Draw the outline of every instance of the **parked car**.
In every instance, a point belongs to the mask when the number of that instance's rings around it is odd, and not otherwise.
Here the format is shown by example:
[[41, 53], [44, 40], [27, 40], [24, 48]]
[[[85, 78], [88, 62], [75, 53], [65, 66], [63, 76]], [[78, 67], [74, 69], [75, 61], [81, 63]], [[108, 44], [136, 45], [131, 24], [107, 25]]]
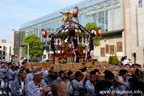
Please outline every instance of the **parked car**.
[[[20, 65], [22, 65], [23, 62], [27, 62], [27, 59], [24, 59], [20, 61]], [[30, 63], [30, 60], [29, 61]]]
[[53, 60], [51, 59], [44, 59], [39, 62], [51, 62]]

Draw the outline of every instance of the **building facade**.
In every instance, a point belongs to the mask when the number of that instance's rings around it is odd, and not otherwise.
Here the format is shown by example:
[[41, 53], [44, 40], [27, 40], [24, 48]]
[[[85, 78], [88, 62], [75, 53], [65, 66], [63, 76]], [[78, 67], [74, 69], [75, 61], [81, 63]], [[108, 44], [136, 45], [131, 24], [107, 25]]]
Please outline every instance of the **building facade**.
[[[25, 32], [25, 36], [29, 34], [35, 34], [40, 38], [42, 42], [47, 42], [43, 44], [46, 49], [47, 49], [49, 45], [48, 40], [49, 42], [50, 38], [43, 38], [41, 34], [41, 29], [45, 29], [46, 31], [50, 31], [53, 33], [63, 24], [62, 19], [63, 17], [60, 11], [65, 12], [69, 10], [73, 11], [74, 7], [78, 6], [79, 10], [79, 15], [78, 15], [80, 23], [84, 26], [89, 22], [94, 22], [101, 28], [103, 32], [102, 34], [102, 38], [100, 41], [101, 46], [95, 48], [93, 52], [91, 52], [92, 55], [99, 58], [97, 59], [100, 61], [104, 61], [104, 60], [108, 61], [109, 56], [113, 55], [117, 55], [119, 59], [119, 61], [122, 56], [128, 56], [128, 58], [132, 58], [133, 63], [137, 63], [142, 64], [144, 63], [144, 51], [143, 46], [144, 46], [142, 37], [144, 34], [140, 31], [142, 31], [142, 27], [140, 26], [144, 25], [142, 22], [143, 20], [142, 15], [143, 17], [143, 6], [140, 6], [143, 4], [142, 0], [85, 0], [81, 2], [58, 11], [39, 18], [28, 22], [22, 25], [19, 31], [21, 31]], [[139, 52], [140, 53], [142, 54], [140, 56]]]
[[11, 62], [11, 44], [6, 43], [6, 40], [1, 39], [0, 42], [0, 60], [3, 61]]
[[12, 61], [15, 62], [19, 62], [22, 57], [26, 57], [26, 53], [25, 55], [23, 45], [23, 41], [25, 34], [25, 32], [20, 31], [22, 32], [20, 32], [13, 29], [11, 31], [12, 35], [11, 44], [11, 53]]

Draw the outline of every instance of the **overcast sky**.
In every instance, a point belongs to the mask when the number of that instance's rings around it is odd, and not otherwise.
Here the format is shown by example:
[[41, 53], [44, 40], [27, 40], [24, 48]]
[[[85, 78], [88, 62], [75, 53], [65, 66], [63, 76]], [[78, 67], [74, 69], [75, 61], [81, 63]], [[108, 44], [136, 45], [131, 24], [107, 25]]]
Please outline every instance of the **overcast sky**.
[[79, 2], [84, 1], [82, 0], [0, 0], [0, 39], [6, 39], [8, 43], [11, 43], [11, 31], [12, 29], [19, 30], [20, 26], [24, 23], [37, 18], [45, 15], [56, 11], [64, 8]]

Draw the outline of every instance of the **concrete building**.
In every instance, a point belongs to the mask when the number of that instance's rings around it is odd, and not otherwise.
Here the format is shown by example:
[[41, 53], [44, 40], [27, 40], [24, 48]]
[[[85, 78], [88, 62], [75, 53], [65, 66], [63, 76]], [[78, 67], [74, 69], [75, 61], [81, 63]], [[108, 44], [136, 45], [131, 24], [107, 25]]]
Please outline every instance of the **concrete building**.
[[[88, 22], [94, 22], [103, 30], [102, 37], [101, 41], [100, 42], [101, 45], [99, 47], [95, 47], [95, 50], [90, 53], [94, 56], [98, 57], [99, 62], [100, 61], [104, 61], [104, 60], [108, 61], [109, 56], [113, 55], [117, 55], [119, 59], [119, 61], [121, 57], [126, 55], [128, 58], [132, 58], [133, 63], [137, 63], [143, 65], [144, 63], [144, 37], [143, 39], [144, 33], [143, 31], [144, 27], [144, 18], [143, 20], [144, 13], [144, 9], [143, 4], [144, 4], [143, 0], [84, 0], [84, 1], [55, 12], [39, 18], [28, 22], [22, 25], [19, 31], [21, 31], [25, 32], [25, 36], [33, 33], [37, 35], [41, 40], [42, 42], [46, 42], [50, 40], [47, 36], [47, 38], [43, 38], [41, 34], [41, 29], [49, 30], [53, 33], [55, 32], [57, 28], [61, 26], [63, 24], [62, 19], [63, 17], [61, 13], [60, 15], [60, 11], [65, 12], [68, 10], [73, 10], [76, 5], [79, 9], [79, 16], [80, 24], [84, 25]], [[48, 48], [49, 43], [44, 43], [44, 46]]]
[[12, 32], [11, 46], [11, 51], [12, 61], [15, 62], [19, 62], [22, 57], [26, 57], [26, 54], [25, 56], [23, 45], [22, 47], [23, 43], [22, 45], [23, 42], [25, 32], [20, 32], [13, 29], [12, 29], [11, 33]]
[[6, 40], [2, 39], [0, 39], [0, 43], [6, 43]]
[[3, 61], [11, 62], [11, 44], [6, 43], [6, 40], [1, 39], [0, 42], [0, 60]]

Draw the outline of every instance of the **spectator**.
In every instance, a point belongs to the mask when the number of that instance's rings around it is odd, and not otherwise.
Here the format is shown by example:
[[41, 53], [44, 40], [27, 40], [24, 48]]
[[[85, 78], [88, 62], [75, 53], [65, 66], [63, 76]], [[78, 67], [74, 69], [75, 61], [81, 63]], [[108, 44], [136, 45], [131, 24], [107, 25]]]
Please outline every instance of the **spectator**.
[[125, 56], [123, 62], [122, 60], [123, 65], [129, 64], [129, 60], [127, 60], [127, 56]]
[[132, 62], [131, 58], [127, 59], [129, 60], [129, 65], [132, 66]]

